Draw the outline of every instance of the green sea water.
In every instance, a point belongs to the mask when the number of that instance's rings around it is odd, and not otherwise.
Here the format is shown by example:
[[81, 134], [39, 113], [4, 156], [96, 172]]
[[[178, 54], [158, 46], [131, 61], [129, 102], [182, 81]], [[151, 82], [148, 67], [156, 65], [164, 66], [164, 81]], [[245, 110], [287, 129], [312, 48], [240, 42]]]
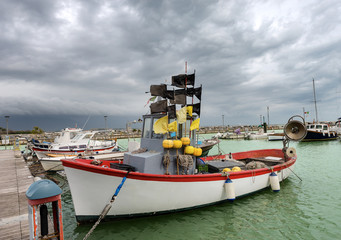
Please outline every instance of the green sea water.
[[[279, 193], [273, 193], [270, 188], [242, 198], [230, 203], [226, 203], [178, 213], [157, 216], [100, 223], [88, 239], [114, 239], [118, 240], [143, 239], [149, 240], [170, 239], [207, 239], [211, 240], [218, 239], [327, 239], [341, 239], [341, 141], [335, 141], [325, 142], [290, 143], [290, 147], [296, 147], [298, 158], [294, 171], [299, 178], [293, 174], [281, 184], [281, 189]], [[78, 226], [75, 218], [72, 200], [67, 182], [61, 181], [60, 185], [64, 192], [62, 196], [63, 202], [63, 218], [65, 239], [82, 239], [92, 227], [92, 223]], [[222, 140], [219, 146], [224, 153], [270, 148], [282, 148], [282, 142], [270, 142], [263, 140]], [[218, 154], [218, 147], [214, 147], [209, 154]], [[120, 140], [119, 143], [122, 147], [127, 145], [127, 140]], [[204, 135], [203, 137], [209, 138], [213, 135]]]

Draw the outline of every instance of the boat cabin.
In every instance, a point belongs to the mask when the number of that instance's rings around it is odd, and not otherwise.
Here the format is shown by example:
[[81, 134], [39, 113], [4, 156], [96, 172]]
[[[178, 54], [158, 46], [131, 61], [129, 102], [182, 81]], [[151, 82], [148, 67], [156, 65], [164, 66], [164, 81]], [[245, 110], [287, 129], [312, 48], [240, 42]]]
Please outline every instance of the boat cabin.
[[[167, 139], [175, 140], [184, 137], [190, 137], [191, 146], [196, 146], [196, 130], [190, 131], [190, 122], [196, 119], [187, 119], [187, 122], [182, 124], [178, 124], [178, 129], [177, 133], [158, 134], [154, 132], [153, 127], [156, 121], [167, 115], [165, 114], [150, 114], [143, 116], [143, 126], [141, 140], [140, 149], [125, 154], [123, 163], [135, 167], [137, 172], [156, 174], [177, 174], [179, 171], [188, 174], [193, 174], [196, 167], [196, 157], [192, 156], [192, 161], [188, 167], [178, 167], [179, 156], [184, 154], [183, 148], [177, 149], [172, 148], [170, 149], [163, 148], [163, 141]], [[175, 119], [169, 119], [169, 123], [175, 121]], [[167, 159], [170, 163], [165, 163]]]
[[329, 125], [324, 123], [318, 123], [314, 124], [308, 124], [307, 129], [309, 131], [324, 132], [329, 132]]

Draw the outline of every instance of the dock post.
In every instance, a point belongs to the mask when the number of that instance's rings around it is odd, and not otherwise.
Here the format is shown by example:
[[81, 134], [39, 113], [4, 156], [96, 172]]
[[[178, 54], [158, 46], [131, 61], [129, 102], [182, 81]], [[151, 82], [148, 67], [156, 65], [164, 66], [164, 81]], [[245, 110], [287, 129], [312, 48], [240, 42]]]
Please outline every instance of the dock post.
[[[62, 190], [53, 182], [47, 179], [41, 179], [31, 184], [31, 185], [26, 192], [26, 196], [28, 200], [28, 211], [30, 234], [30, 238], [35, 240], [47, 238], [56, 238], [59, 240], [64, 240], [62, 214], [61, 196]], [[52, 203], [53, 217], [53, 233], [48, 233], [48, 218], [47, 203]], [[39, 229], [39, 222], [40, 224], [40, 232]]]

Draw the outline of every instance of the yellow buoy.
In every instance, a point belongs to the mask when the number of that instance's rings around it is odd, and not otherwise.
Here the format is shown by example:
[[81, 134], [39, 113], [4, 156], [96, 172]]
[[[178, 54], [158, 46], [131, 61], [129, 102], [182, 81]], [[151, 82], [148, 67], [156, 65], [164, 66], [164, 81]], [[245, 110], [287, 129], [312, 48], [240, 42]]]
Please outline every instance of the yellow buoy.
[[172, 148], [173, 146], [173, 141], [171, 140], [164, 140], [162, 145], [163, 145], [164, 148]]
[[202, 154], [202, 149], [200, 148], [194, 148], [194, 152], [193, 155], [196, 156], [201, 156]]
[[185, 145], [189, 145], [190, 143], [190, 138], [186, 137], [182, 137], [184, 138], [181, 138], [182, 144]]
[[232, 170], [229, 168], [225, 168], [224, 167], [223, 172], [230, 172]]
[[173, 143], [173, 147], [177, 149], [181, 148], [182, 146], [182, 141], [180, 140], [174, 140]]
[[186, 154], [193, 154], [194, 152], [194, 147], [192, 146], [186, 146], [184, 151], [185, 151]]
[[232, 172], [236, 172], [241, 171], [241, 168], [236, 166], [237, 167], [233, 167], [232, 170]]

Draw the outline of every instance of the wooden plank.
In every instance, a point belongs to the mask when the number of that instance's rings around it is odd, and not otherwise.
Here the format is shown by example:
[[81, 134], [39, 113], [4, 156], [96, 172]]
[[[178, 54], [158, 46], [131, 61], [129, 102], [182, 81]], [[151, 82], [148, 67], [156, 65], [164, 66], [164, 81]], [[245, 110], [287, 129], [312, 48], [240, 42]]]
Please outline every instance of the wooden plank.
[[0, 240], [5, 239], [29, 239], [28, 210], [28, 205], [25, 193], [28, 188], [33, 182], [33, 178], [23, 158], [16, 158], [14, 154], [14, 150], [1, 150], [0, 153]]

